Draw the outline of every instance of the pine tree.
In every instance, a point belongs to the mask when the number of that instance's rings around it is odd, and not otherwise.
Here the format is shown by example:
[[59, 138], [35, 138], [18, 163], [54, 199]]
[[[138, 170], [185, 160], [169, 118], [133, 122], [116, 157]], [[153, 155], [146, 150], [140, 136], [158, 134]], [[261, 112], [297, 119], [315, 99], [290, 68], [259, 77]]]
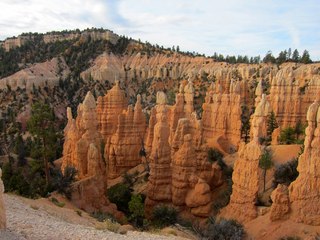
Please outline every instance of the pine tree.
[[312, 60], [310, 59], [310, 55], [308, 51], [306, 50], [304, 50], [303, 54], [300, 61], [303, 63], [308, 64], [308, 63], [312, 63]]
[[272, 154], [271, 150], [267, 149], [266, 148], [260, 157], [259, 162], [259, 167], [264, 170], [263, 175], [263, 190], [265, 193], [266, 189], [266, 176], [267, 170], [271, 168], [273, 165], [272, 158]]
[[33, 104], [31, 112], [31, 116], [28, 122], [28, 129], [32, 136], [34, 140], [38, 140], [41, 143], [39, 149], [40, 155], [43, 161], [45, 174], [46, 178], [46, 185], [48, 186], [50, 182], [49, 161], [55, 158], [57, 137], [57, 132], [55, 128], [55, 116], [52, 109], [46, 104], [40, 102]]
[[276, 117], [273, 111], [272, 111], [268, 118], [267, 125], [267, 145], [270, 145], [270, 143], [272, 139], [272, 134], [275, 129], [278, 128], [278, 124], [276, 118]]
[[299, 53], [297, 49], [295, 49], [292, 55], [292, 61], [297, 62], [299, 62], [300, 58]]

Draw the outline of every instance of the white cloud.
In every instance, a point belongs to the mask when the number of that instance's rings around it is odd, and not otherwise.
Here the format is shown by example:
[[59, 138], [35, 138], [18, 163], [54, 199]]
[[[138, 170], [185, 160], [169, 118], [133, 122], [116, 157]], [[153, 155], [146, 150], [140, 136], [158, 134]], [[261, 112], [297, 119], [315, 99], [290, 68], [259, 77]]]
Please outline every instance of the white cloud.
[[49, 0], [45, 1], [37, 0], [1, 0], [0, 5], [2, 12], [0, 19], [0, 38], [17, 35], [23, 32], [35, 31], [42, 32], [56, 30], [92, 27], [103, 27], [113, 30], [118, 33], [166, 46], [180, 45], [180, 49], [185, 50], [202, 52], [210, 55], [216, 52], [226, 54], [234, 54], [263, 55], [270, 49], [276, 54], [280, 51], [288, 48], [309, 49], [311, 56], [318, 60], [320, 56], [318, 48], [320, 36], [319, 26], [320, 18], [320, 5], [317, 0], [307, 0], [303, 1], [295, 0], [288, 1], [268, 0], [263, 1], [249, 0], [229, 0], [225, 1], [211, 0], [164, 0], [160, 1], [152, 0], [95, 0]]

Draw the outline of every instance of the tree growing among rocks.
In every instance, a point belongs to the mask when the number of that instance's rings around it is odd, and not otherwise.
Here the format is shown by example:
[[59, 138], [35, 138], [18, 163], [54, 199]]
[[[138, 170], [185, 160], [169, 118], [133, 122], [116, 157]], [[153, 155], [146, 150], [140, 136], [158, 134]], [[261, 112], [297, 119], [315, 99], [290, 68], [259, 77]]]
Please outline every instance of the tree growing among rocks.
[[259, 162], [259, 166], [262, 170], [263, 168], [263, 190], [265, 193], [266, 189], [266, 176], [267, 170], [271, 168], [273, 166], [272, 157], [272, 153], [270, 149], [265, 149], [263, 153], [260, 157]]

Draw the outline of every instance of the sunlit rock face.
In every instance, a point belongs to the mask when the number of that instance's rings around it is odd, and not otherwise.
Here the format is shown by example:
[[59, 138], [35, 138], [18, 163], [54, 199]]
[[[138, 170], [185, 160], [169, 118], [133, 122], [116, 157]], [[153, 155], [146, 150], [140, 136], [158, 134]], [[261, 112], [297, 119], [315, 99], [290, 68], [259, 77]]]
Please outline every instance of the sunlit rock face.
[[263, 146], [261, 146], [259, 140], [263, 133], [264, 126], [266, 125], [267, 118], [270, 110], [269, 109], [270, 106], [264, 94], [258, 103], [253, 116], [251, 129], [253, 138], [248, 144], [242, 144], [239, 149], [239, 156], [234, 165], [234, 169], [232, 177], [233, 184], [232, 189], [232, 194], [230, 200], [230, 202], [226, 208], [222, 210], [221, 216], [232, 219], [235, 219], [242, 223], [247, 222], [257, 217], [257, 210], [255, 204], [259, 188], [259, 159], [263, 151]]
[[289, 187], [289, 193], [291, 204], [292, 218], [297, 221], [312, 225], [320, 225], [320, 111], [319, 94], [317, 100], [312, 104], [310, 106], [307, 113], [307, 120], [308, 126], [305, 132], [306, 135], [304, 145], [304, 151], [299, 158], [298, 167], [299, 176]]

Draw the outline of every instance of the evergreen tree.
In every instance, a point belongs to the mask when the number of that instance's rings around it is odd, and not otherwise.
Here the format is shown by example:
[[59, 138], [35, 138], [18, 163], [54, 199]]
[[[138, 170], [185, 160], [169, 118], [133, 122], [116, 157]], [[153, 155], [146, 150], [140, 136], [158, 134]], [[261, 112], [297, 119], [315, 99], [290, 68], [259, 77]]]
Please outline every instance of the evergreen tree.
[[306, 64], [311, 63], [312, 63], [312, 60], [310, 59], [310, 55], [308, 51], [306, 50], [304, 50], [303, 54], [300, 60], [301, 62]]
[[287, 59], [287, 52], [285, 49], [283, 52], [282, 50], [279, 54], [278, 58], [276, 60], [278, 64], [280, 64], [284, 63]]
[[48, 186], [50, 182], [49, 161], [54, 160], [56, 151], [57, 133], [55, 126], [56, 122], [55, 121], [55, 116], [52, 109], [46, 104], [40, 102], [33, 104], [31, 112], [31, 116], [28, 122], [28, 129], [35, 141], [40, 141], [39, 150], [39, 155], [42, 159], [44, 165], [44, 169], [46, 178], [46, 185]]
[[267, 149], [266, 148], [260, 157], [259, 162], [259, 167], [264, 170], [263, 175], [263, 190], [265, 193], [266, 189], [265, 187], [266, 183], [266, 174], [267, 170], [271, 168], [273, 165], [272, 158], [272, 154], [271, 150]]
[[295, 49], [292, 55], [292, 61], [295, 62], [299, 62], [300, 58], [299, 53], [297, 49]]
[[272, 134], [275, 129], [278, 128], [278, 124], [274, 113], [273, 110], [269, 116], [267, 124], [267, 145], [270, 145], [270, 143], [272, 139]]
[[266, 63], [275, 63], [276, 61], [275, 57], [273, 56], [271, 51], [268, 51], [266, 55], [263, 59], [263, 62]]

